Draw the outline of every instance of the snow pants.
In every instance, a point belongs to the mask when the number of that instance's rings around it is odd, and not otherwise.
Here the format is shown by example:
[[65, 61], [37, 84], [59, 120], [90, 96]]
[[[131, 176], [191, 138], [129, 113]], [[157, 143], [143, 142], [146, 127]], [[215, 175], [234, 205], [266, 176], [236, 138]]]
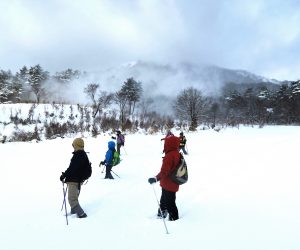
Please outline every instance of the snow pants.
[[68, 201], [71, 208], [71, 214], [77, 214], [77, 216], [80, 216], [85, 213], [84, 212], [79, 203], [78, 198], [79, 197], [81, 184], [76, 182], [67, 182], [68, 188]]
[[120, 156], [120, 149], [122, 145], [123, 144], [118, 143], [117, 146], [117, 151], [119, 154]]
[[182, 151], [186, 156], [188, 154], [185, 148], [186, 147], [181, 147], [180, 146], [179, 151]]
[[160, 202], [160, 209], [161, 209], [163, 213], [163, 215], [166, 210], [169, 214], [169, 220], [173, 221], [178, 219], [179, 218], [178, 214], [178, 210], [176, 204], [176, 192], [174, 192], [168, 191], [162, 188], [162, 192]]
[[106, 172], [105, 179], [114, 179], [111, 173], [112, 166], [108, 165], [106, 167]]

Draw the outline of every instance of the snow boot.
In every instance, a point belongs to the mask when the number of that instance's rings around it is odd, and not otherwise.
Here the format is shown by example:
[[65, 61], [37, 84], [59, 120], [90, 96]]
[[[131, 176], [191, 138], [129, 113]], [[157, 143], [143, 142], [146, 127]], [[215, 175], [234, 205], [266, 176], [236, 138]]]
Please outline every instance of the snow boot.
[[110, 166], [106, 166], [106, 172], [105, 179], [114, 179], [111, 173], [111, 171], [112, 167]]
[[88, 216], [86, 215], [88, 214], [84, 213], [80, 215], [78, 215], [78, 218], [86, 218]]
[[178, 213], [172, 214], [170, 212], [169, 217], [169, 221], [174, 221], [179, 219]]
[[157, 218], [163, 219], [161, 218], [166, 218], [168, 214], [167, 210], [162, 210], [162, 213], [161, 212], [160, 208], [159, 210], [158, 208]]

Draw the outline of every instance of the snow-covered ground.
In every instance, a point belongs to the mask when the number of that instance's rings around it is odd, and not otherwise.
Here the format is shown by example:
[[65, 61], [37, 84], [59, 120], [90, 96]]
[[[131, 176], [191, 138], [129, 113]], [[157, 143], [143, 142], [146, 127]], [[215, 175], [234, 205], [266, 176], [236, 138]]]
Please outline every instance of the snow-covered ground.
[[93, 169], [93, 174], [89, 181], [82, 189], [80, 202], [88, 217], [82, 220], [70, 215], [68, 226], [61, 207], [63, 199], [63, 187], [59, 179], [60, 173], [67, 168], [72, 155], [72, 138], [58, 139], [39, 142], [19, 142], [0, 144], [1, 162], [0, 166], [2, 179], [0, 183], [1, 196], [0, 217], [0, 250], [15, 249], [50, 249], [124, 249], [133, 250], [160, 249], [164, 250], [221, 249], [300, 249], [300, 174], [299, 155], [300, 127], [270, 126], [262, 129], [246, 127], [224, 129], [219, 132], [207, 130], [186, 134], [189, 154], [186, 158], [189, 169], [189, 182], [180, 187], [177, 198], [180, 220], [173, 222], [165, 221], [170, 234], [166, 234], [163, 221], [156, 218], [157, 202], [154, 191], [160, 196], [159, 184], [149, 185], [146, 179], [157, 174], [161, 166], [162, 148], [161, 135], [151, 135], [135, 134], [126, 136], [125, 151], [121, 151], [122, 155], [122, 162], [112, 170], [120, 176], [112, 180], [106, 180], [98, 165], [104, 158], [110, 134], [85, 139], [86, 147]]

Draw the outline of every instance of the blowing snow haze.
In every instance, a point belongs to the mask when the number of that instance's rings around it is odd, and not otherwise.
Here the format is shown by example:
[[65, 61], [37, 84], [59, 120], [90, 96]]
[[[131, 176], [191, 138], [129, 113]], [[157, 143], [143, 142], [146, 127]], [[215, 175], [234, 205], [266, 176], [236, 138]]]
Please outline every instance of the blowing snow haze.
[[90, 74], [101, 83], [104, 87], [114, 91], [127, 79], [131, 77], [142, 83], [145, 95], [161, 95], [174, 96], [184, 89], [189, 87], [193, 87], [201, 90], [204, 94], [211, 95], [218, 94], [223, 86], [227, 83], [233, 82], [239, 84], [250, 83], [248, 84], [265, 83], [274, 83], [278, 85], [279, 81], [274, 79], [268, 79], [243, 70], [232, 70], [210, 65], [188, 63], [170, 64], [160, 64], [151, 62], [138, 61], [126, 63], [114, 68], [110, 68], [102, 71], [95, 71]]
[[210, 65], [188, 63], [168, 64], [161, 64], [152, 62], [140, 61], [132, 61], [118, 66], [101, 70], [85, 72], [83, 76], [75, 80], [63, 90], [61, 84], [56, 84], [53, 82], [49, 82], [49, 86], [52, 90], [53, 96], [57, 100], [65, 101], [73, 103], [88, 103], [89, 99], [83, 91], [87, 84], [92, 83], [96, 83], [100, 85], [100, 91], [114, 92], [118, 91], [126, 80], [132, 77], [137, 81], [142, 83], [143, 91], [143, 97], [153, 99], [152, 108], [160, 113], [169, 113], [172, 108], [172, 102], [181, 90], [191, 87], [201, 90], [204, 95], [209, 96], [217, 96], [222, 94], [222, 88], [229, 83], [241, 84], [249, 87], [249, 85], [263, 84], [275, 86], [279, 86], [280, 81], [274, 79], [270, 79], [242, 70], [232, 70]]
[[119, 65], [119, 66], [101, 70], [85, 72], [79, 79], [75, 79], [70, 85], [63, 86], [50, 80], [47, 87], [50, 91], [53, 98], [58, 101], [65, 101], [73, 103], [87, 103], [88, 99], [83, 90], [89, 83], [96, 83], [100, 85], [100, 91], [114, 92], [118, 91], [126, 80], [132, 77], [137, 81], [142, 83], [144, 98], [154, 98], [156, 103], [160, 110], [163, 106], [168, 110], [172, 106], [165, 104], [176, 96], [178, 93], [184, 89], [191, 87], [201, 90], [204, 95], [209, 96], [213, 96], [220, 95], [223, 87], [228, 83], [243, 84], [256, 84], [261, 83], [274, 85], [278, 85], [280, 81], [273, 79], [268, 79], [243, 70], [232, 70], [210, 65], [188, 63], [170, 64], [161, 64], [152, 62], [140, 61], [134, 61]]

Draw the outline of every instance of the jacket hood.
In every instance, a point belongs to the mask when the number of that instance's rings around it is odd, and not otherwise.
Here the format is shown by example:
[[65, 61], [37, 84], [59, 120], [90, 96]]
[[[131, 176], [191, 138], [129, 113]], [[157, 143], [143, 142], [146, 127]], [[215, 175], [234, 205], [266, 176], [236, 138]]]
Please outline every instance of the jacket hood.
[[112, 150], [113, 149], [115, 149], [115, 142], [113, 141], [109, 141], [108, 144], [108, 148]]
[[164, 148], [164, 152], [166, 153], [170, 151], [178, 150], [179, 148], [180, 143], [180, 139], [178, 137], [174, 136], [170, 136], [166, 138], [165, 139]]

